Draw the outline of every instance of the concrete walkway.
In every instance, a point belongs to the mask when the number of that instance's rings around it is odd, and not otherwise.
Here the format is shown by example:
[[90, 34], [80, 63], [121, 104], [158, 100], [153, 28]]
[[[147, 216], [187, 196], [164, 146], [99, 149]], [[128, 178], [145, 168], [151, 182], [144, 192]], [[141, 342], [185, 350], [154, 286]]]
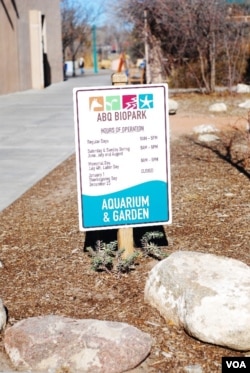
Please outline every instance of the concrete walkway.
[[85, 72], [84, 76], [71, 77], [67, 80], [53, 85], [43, 90], [32, 90], [6, 95], [0, 96], [0, 212], [7, 207], [37, 182], [71, 155], [75, 152], [74, 133], [73, 102], [73, 88], [80, 87], [107, 86], [111, 84], [111, 72], [108, 70], [100, 70], [97, 74], [90, 70]]

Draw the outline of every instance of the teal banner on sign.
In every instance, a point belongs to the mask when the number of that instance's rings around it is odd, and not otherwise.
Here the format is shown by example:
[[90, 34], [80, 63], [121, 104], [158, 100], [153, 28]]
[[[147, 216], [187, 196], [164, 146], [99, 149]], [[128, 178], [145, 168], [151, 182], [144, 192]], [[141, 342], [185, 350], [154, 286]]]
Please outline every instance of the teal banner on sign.
[[[142, 224], [147, 223], [165, 222], [169, 220], [169, 214], [168, 185], [161, 181], [153, 181], [141, 184], [112, 194], [101, 196], [82, 196], [82, 204], [84, 207], [82, 218], [87, 228], [92, 227], [106, 227], [125, 224], [127, 225]], [[102, 213], [97, 216], [93, 214], [93, 211], [101, 211]]]

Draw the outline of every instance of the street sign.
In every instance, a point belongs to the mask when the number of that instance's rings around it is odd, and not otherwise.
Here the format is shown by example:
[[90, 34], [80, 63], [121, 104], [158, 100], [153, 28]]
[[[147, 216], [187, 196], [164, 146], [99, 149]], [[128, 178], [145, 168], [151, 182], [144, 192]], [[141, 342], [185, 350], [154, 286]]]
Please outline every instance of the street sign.
[[170, 168], [169, 161], [168, 88], [166, 84], [146, 85], [94, 87], [75, 88], [73, 92], [74, 107], [77, 169], [78, 189], [79, 223], [80, 231], [153, 225], [171, 224]]

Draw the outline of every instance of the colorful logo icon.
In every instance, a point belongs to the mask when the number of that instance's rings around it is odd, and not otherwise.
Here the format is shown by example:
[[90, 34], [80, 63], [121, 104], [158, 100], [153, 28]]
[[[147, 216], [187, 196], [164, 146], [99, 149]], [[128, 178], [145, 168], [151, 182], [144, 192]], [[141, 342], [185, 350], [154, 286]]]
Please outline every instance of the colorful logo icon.
[[89, 107], [90, 111], [96, 111], [101, 112], [99, 111], [104, 111], [104, 97], [100, 96], [98, 97], [90, 97], [89, 100]]
[[140, 94], [137, 96], [136, 94], [128, 95], [115, 95], [103, 97], [104, 96], [94, 96], [89, 98], [89, 110], [95, 112], [109, 111], [130, 110], [136, 110], [138, 109], [143, 110], [150, 109], [154, 108], [154, 98], [152, 93], [148, 93], [146, 94]]
[[137, 109], [137, 96], [135, 95], [126, 95], [122, 96], [122, 103], [123, 109], [130, 110]]
[[142, 109], [150, 109], [154, 107], [153, 94], [140, 94], [139, 97], [139, 108]]
[[106, 99], [106, 111], [116, 110], [117, 111], [121, 109], [121, 97], [117, 95], [115, 96], [107, 96]]

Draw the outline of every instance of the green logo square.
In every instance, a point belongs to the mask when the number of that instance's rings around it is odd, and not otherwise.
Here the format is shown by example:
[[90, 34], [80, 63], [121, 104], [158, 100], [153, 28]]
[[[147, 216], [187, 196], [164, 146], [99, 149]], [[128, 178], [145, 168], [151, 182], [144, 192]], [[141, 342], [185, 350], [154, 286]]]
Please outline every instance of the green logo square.
[[106, 111], [120, 110], [121, 108], [121, 101], [120, 96], [107, 96], [106, 99]]

